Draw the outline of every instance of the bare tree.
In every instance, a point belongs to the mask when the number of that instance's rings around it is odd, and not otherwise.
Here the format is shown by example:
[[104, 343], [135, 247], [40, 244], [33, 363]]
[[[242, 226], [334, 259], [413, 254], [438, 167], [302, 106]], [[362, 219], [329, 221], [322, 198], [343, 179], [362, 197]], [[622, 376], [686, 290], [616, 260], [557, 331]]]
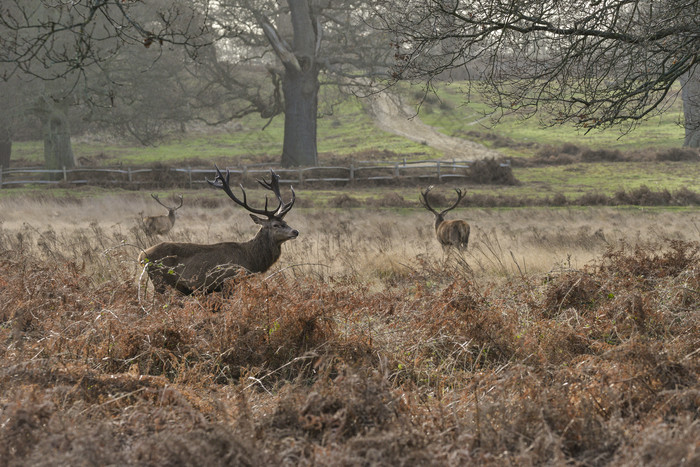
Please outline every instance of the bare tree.
[[[317, 125], [319, 88], [336, 77], [342, 85], [351, 84], [351, 80], [371, 74], [374, 65], [385, 66], [390, 50], [385, 39], [377, 48], [377, 38], [383, 34], [365, 25], [371, 10], [368, 0], [289, 0], [282, 2], [275, 0], [145, 0], [136, 2], [117, 0], [58, 2], [47, 0], [6, 0], [0, 8], [0, 60], [14, 65], [13, 72], [48, 79], [63, 77], [79, 85], [89, 81], [88, 69], [104, 67], [127, 44], [137, 43], [148, 49], [180, 45], [201, 65], [191, 69], [198, 73], [195, 81], [201, 80], [205, 71], [209, 78], [199, 90], [197, 102], [192, 104], [231, 102], [231, 110], [226, 113], [202, 112], [199, 117], [218, 122], [256, 112], [266, 119], [284, 113], [285, 125], [282, 159], [283, 165], [313, 165], [317, 163]], [[119, 85], [112, 88], [119, 93]]]
[[24, 122], [26, 113], [26, 104], [24, 91], [29, 87], [15, 76], [6, 81], [0, 81], [0, 166], [6, 169], [10, 167], [12, 151], [12, 145], [17, 133]]
[[[93, 67], [87, 72], [88, 82], [83, 97], [84, 118], [90, 122], [90, 128], [107, 131], [144, 145], [156, 145], [171, 135], [184, 133], [187, 124], [195, 119], [198, 113], [212, 113], [212, 108], [196, 109], [191, 103], [201, 77], [191, 75], [186, 66], [193, 61], [181, 48], [151, 46], [146, 49], [140, 43], [121, 46], [120, 51], [99, 67]], [[224, 102], [213, 102], [214, 109], [223, 107]]]
[[393, 74], [394, 80], [415, 79], [429, 84], [436, 79], [449, 79], [450, 72], [465, 70], [474, 84], [480, 86], [497, 110], [530, 116], [540, 109], [548, 124], [570, 122], [587, 129], [621, 125], [622, 130], [630, 130], [641, 120], [666, 110], [674, 93], [674, 83], [682, 81], [686, 136], [685, 145], [696, 147], [700, 144], [699, 110], [700, 104], [700, 72], [697, 65], [700, 52], [700, 3], [694, 0], [665, 0], [654, 2], [647, 0], [573, 0], [565, 2], [554, 0], [476, 0], [472, 1], [440, 0], [402, 2], [399, 9], [393, 1], [378, 2], [376, 9], [379, 27], [394, 33], [395, 63]]
[[199, 95], [211, 101], [221, 100], [221, 96], [239, 101], [243, 104], [235, 107], [237, 111], [219, 116], [220, 121], [240, 116], [242, 111], [259, 113], [263, 118], [270, 118], [283, 113], [285, 127], [281, 161], [284, 166], [317, 165], [317, 118], [319, 114], [319, 93], [322, 85], [336, 85], [347, 86], [364, 84], [367, 77], [380, 70], [386, 70], [390, 50], [382, 33], [367, 26], [366, 20], [371, 13], [368, 0], [348, 0], [341, 2], [329, 0], [259, 0], [227, 1], [220, 1], [216, 14], [222, 37], [214, 54], [210, 52], [204, 74], [209, 76], [211, 85]]
[[[161, 47], [165, 44], [178, 45], [193, 54], [204, 45], [212, 43], [200, 12], [190, 0], [151, 0], [147, 2], [125, 2], [117, 0], [58, 2], [51, 0], [4, 0], [0, 6], [0, 80], [7, 82], [17, 78], [30, 83], [43, 82], [42, 90], [29, 109], [42, 123], [46, 164], [48, 168], [72, 167], [75, 163], [72, 149], [68, 110], [73, 105], [93, 102], [96, 89], [111, 88], [106, 83], [95, 79], [97, 70], [103, 70], [103, 76], [110, 76], [104, 67], [113, 62], [125, 46], [137, 44], [143, 52], [151, 47]], [[115, 87], [124, 86], [124, 82], [117, 82]]]
[[[233, 193], [229, 185], [229, 173], [224, 177], [217, 167], [217, 176], [214, 181], [207, 180], [211, 185], [224, 191], [233, 201], [246, 209], [255, 223], [261, 226], [256, 236], [248, 242], [225, 242], [214, 244], [204, 244], [163, 242], [145, 250], [139, 256], [139, 262], [146, 267], [150, 278], [157, 292], [162, 293], [168, 285], [185, 294], [190, 294], [198, 290], [208, 293], [221, 290], [225, 280], [236, 275], [240, 272], [249, 273], [265, 272], [277, 261], [281, 254], [281, 244], [298, 236], [299, 232], [288, 225], [283, 219], [293, 206], [295, 199], [294, 189], [290, 202], [284, 202], [279, 187], [279, 176], [272, 170], [270, 183], [264, 180], [258, 181], [263, 187], [273, 192], [278, 202], [278, 207], [269, 210], [267, 196], [264, 209], [255, 209], [248, 204], [245, 191], [241, 185], [242, 201]], [[261, 218], [253, 214], [265, 216]]]

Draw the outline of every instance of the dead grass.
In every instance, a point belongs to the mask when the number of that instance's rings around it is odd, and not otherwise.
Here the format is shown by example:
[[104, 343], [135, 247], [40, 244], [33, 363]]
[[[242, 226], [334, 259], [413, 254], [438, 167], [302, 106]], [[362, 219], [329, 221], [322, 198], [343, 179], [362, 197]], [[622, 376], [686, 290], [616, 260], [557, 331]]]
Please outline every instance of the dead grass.
[[[143, 202], [130, 196], [63, 206], [49, 201], [3, 200], [0, 239], [0, 465], [545, 465], [692, 465], [700, 461], [698, 417], [700, 401], [700, 251], [697, 214], [612, 209], [491, 211], [474, 209], [456, 211], [474, 225], [468, 251], [444, 256], [433, 236], [430, 213], [357, 208], [330, 210], [296, 209], [287, 217], [301, 237], [284, 245], [281, 262], [268, 273], [239, 280], [228, 296], [154, 295], [139, 284], [138, 249], [157, 240], [143, 235], [131, 213]], [[255, 232], [247, 216], [227, 206], [194, 207], [186, 209], [167, 238], [205, 242], [249, 238]], [[53, 211], [71, 214], [70, 222], [54, 222]]]

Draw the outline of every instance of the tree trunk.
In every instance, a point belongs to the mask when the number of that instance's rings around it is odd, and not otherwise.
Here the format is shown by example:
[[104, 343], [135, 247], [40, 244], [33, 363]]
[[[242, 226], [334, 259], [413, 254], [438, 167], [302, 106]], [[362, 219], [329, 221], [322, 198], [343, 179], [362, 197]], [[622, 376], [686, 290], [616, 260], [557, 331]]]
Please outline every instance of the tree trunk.
[[69, 168], [75, 167], [75, 157], [72, 148], [70, 130], [67, 117], [67, 104], [63, 103], [56, 103], [43, 96], [37, 101], [34, 109], [42, 124], [42, 132], [44, 140], [44, 155], [46, 168], [56, 170], [64, 167]]
[[682, 93], [682, 98], [684, 110], [685, 125], [685, 135], [684, 146], [694, 148], [700, 148], [700, 69], [697, 65], [686, 74], [681, 77]]
[[0, 128], [0, 167], [5, 169], [9, 168], [10, 164], [11, 156], [12, 144], [12, 140], [9, 129]]
[[289, 10], [293, 36], [291, 45], [286, 41], [266, 18], [262, 18], [262, 26], [265, 34], [285, 69], [282, 86], [285, 104], [285, 124], [283, 150], [281, 162], [283, 166], [310, 166], [318, 164], [317, 143], [317, 115], [319, 82], [318, 78], [319, 68], [316, 55], [320, 39], [320, 33], [317, 18], [318, 13], [309, 0], [288, 0]]
[[287, 68], [283, 81], [283, 90], [285, 102], [285, 122], [283, 150], [281, 164], [286, 167], [293, 166], [311, 166], [318, 165], [317, 140], [317, 114], [319, 83], [318, 78], [319, 70], [314, 64], [307, 69], [302, 65], [301, 71], [291, 68]]

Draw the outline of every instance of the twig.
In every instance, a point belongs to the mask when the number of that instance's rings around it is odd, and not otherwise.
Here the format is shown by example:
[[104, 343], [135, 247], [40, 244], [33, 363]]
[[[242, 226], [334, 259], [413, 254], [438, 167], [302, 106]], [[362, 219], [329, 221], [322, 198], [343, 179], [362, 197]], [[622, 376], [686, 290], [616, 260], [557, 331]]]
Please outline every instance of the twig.
[[316, 357], [319, 355], [314, 352], [308, 352], [300, 357], [297, 357], [283, 365], [272, 371], [268, 373], [260, 378], [248, 377], [251, 379], [255, 381], [255, 382], [245, 387], [245, 389], [249, 389], [251, 387], [256, 383], [258, 383], [262, 385], [261, 380], [281, 370], [286, 367], [295, 363], [298, 361]]
[[148, 389], [145, 386], [134, 391], [130, 392], [109, 400], [103, 403], [96, 406], [92, 406], [87, 408], [80, 412], [81, 415], [91, 409], [96, 409], [115, 402], [122, 399], [133, 395]]

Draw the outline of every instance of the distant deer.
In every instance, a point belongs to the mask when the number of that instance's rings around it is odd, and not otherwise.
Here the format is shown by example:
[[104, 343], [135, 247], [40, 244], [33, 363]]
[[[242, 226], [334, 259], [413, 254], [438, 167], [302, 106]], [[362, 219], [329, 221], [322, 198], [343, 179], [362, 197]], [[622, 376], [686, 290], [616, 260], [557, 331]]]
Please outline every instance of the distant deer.
[[149, 235], [153, 235], [157, 234], [162, 235], [168, 233], [174, 225], [176, 218], [175, 212], [183, 206], [183, 199], [182, 195], [179, 195], [180, 203], [178, 206], [172, 208], [167, 206], [160, 201], [157, 194], [151, 194], [152, 198], [168, 210], [168, 215], [154, 216], [150, 216], [143, 218], [144, 229]]
[[[266, 271], [277, 261], [281, 254], [281, 244], [298, 236], [299, 232], [288, 225], [283, 219], [295, 203], [295, 192], [291, 187], [292, 197], [289, 203], [283, 202], [279, 186], [279, 176], [271, 170], [271, 181], [258, 180], [263, 187], [273, 192], [279, 203], [276, 209], [269, 210], [267, 195], [264, 209], [255, 209], [248, 205], [245, 191], [241, 185], [242, 201], [231, 190], [229, 184], [230, 172], [224, 176], [216, 166], [217, 175], [213, 181], [207, 180], [209, 184], [224, 191], [233, 201], [250, 212], [251, 219], [261, 227], [254, 238], [246, 242], [225, 242], [214, 244], [205, 244], [162, 242], [141, 252], [138, 261], [146, 267], [156, 292], [163, 293], [166, 286], [170, 286], [185, 294], [190, 294], [197, 290], [209, 293], [221, 290], [225, 280], [242, 272], [258, 273]], [[261, 218], [253, 214], [265, 216]]]
[[428, 199], [428, 195], [433, 187], [429, 186], [426, 190], [421, 192], [420, 203], [435, 215], [435, 228], [438, 241], [440, 242], [444, 249], [451, 247], [455, 247], [459, 249], [465, 249], [468, 243], [470, 231], [470, 226], [465, 220], [444, 220], [444, 214], [455, 208], [466, 194], [459, 189], [455, 189], [458, 196], [457, 201], [450, 207], [438, 213], [437, 211], [430, 206]]

